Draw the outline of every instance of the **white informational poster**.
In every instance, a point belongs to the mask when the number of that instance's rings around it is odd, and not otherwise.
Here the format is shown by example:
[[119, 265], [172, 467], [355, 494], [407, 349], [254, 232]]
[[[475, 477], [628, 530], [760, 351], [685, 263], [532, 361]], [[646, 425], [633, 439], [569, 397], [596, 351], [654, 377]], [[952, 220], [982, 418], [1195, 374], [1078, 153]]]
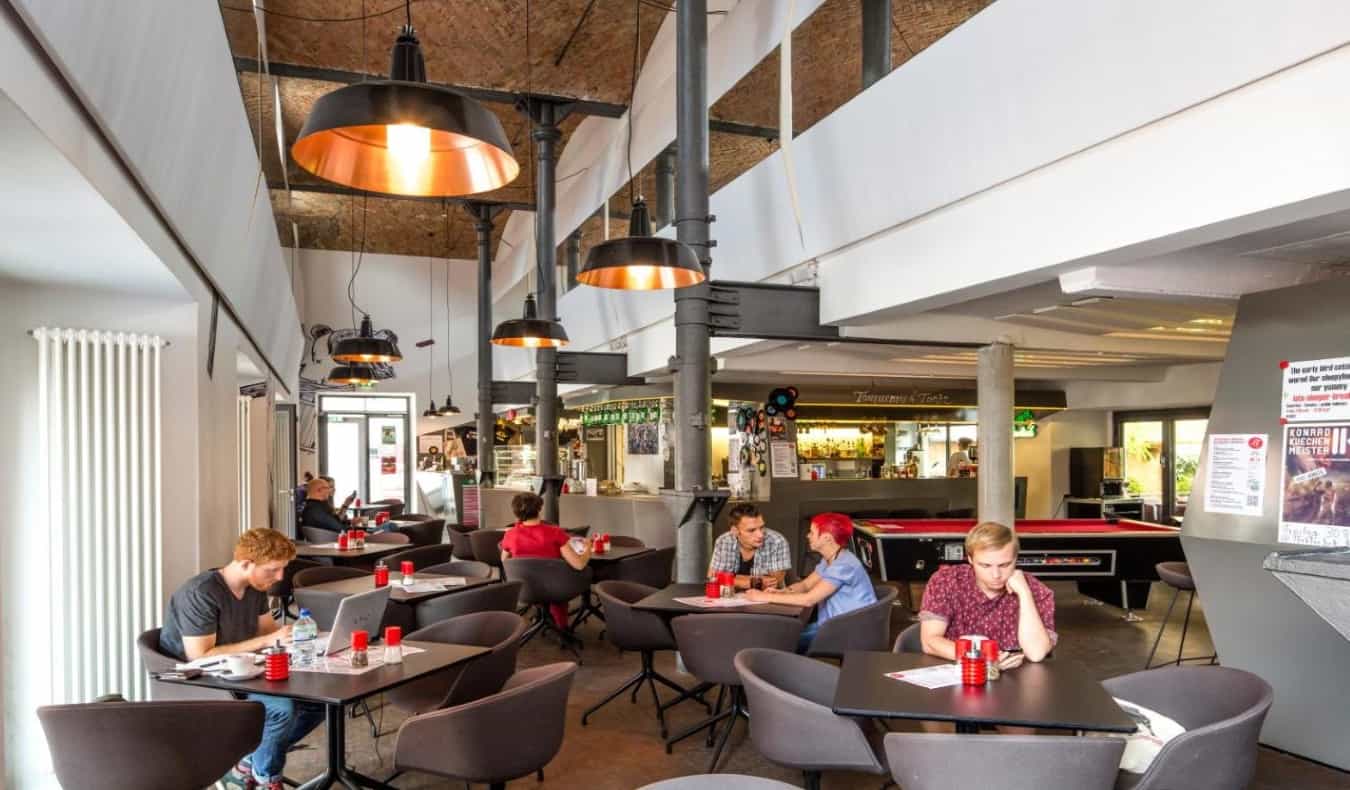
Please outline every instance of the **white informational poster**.
[[1284, 428], [1284, 454], [1281, 509], [1278, 538], [1281, 543], [1331, 547], [1350, 546], [1350, 421], [1345, 422], [1287, 424]]
[[769, 443], [771, 475], [775, 478], [798, 478], [798, 456], [795, 442], [774, 441]]
[[1204, 512], [1248, 516], [1261, 516], [1264, 504], [1265, 482], [1265, 471], [1268, 443], [1268, 434], [1211, 434], [1207, 464], [1207, 478], [1204, 502]]
[[1350, 356], [1328, 359], [1282, 362], [1283, 376], [1281, 418], [1288, 422], [1320, 420], [1350, 420]]

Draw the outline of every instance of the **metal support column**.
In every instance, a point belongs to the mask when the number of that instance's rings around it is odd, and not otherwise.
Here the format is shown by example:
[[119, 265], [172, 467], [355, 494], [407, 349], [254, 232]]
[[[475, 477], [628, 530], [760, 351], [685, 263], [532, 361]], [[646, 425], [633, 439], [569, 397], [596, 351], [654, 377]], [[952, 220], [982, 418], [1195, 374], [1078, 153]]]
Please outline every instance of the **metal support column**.
[[655, 178], [654, 230], [659, 230], [671, 224], [675, 215], [675, 179], [677, 151], [675, 145], [670, 145], [659, 154], [656, 161]]
[[[706, 269], [711, 265], [708, 188], [709, 172], [707, 74], [707, 0], [681, 0], [677, 5], [677, 145], [678, 187], [676, 224], [678, 240], [693, 247]], [[710, 402], [710, 373], [709, 283], [675, 291], [676, 356], [672, 360], [675, 381], [676, 489], [678, 495], [696, 495], [711, 489]], [[680, 582], [697, 582], [705, 578], [711, 543], [711, 527], [704, 507], [690, 507], [677, 532], [676, 578]]]
[[467, 207], [474, 217], [478, 251], [477, 306], [478, 331], [476, 341], [476, 353], [478, 388], [477, 419], [477, 462], [480, 486], [491, 487], [495, 482], [495, 463], [493, 454], [495, 430], [492, 391], [493, 372], [491, 339], [493, 331], [491, 280], [493, 219], [499, 208], [484, 204], [472, 204]]
[[[558, 105], [547, 102], [530, 101], [529, 112], [533, 124], [532, 137], [537, 147], [535, 233], [537, 274], [537, 305], [540, 319], [557, 320], [556, 255], [554, 232], [554, 211], [556, 204], [555, 175], [555, 146], [562, 136], [557, 125], [565, 111], [560, 114]], [[553, 483], [558, 474], [557, 442], [558, 404], [556, 373], [556, 348], [539, 348], [536, 353], [536, 432], [537, 472], [544, 482], [544, 500], [543, 519], [553, 523], [558, 523], [558, 487]]]
[[889, 73], [891, 69], [891, 0], [861, 0], [862, 10], [862, 89], [866, 89]]
[[981, 521], [993, 521], [1013, 527], [1015, 514], [1014, 491], [1013, 440], [1014, 390], [1015, 386], [1013, 345], [1005, 342], [996, 342], [978, 351], [977, 384], [978, 516]]
[[579, 228], [568, 236], [565, 242], [566, 291], [570, 292], [578, 285], [577, 277], [581, 264], [580, 248], [581, 242], [581, 232]]

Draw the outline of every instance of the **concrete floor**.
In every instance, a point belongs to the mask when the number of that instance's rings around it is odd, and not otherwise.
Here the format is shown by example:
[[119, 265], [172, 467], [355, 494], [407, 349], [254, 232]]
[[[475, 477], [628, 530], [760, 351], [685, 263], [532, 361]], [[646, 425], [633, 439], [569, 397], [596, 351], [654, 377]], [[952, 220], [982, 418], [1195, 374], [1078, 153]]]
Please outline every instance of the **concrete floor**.
[[[571, 694], [563, 749], [547, 767], [543, 784], [530, 777], [510, 783], [510, 787], [628, 789], [667, 778], [705, 772], [710, 753], [700, 737], [692, 737], [675, 746], [673, 755], [665, 755], [648, 692], [633, 706], [625, 695], [591, 717], [589, 726], [580, 726], [580, 713], [638, 670], [636, 654], [620, 654], [600, 638], [600, 625], [593, 621], [581, 629], [587, 643]], [[1071, 583], [1054, 583], [1057, 599], [1058, 655], [1085, 662], [1103, 679], [1141, 669], [1170, 596], [1170, 589], [1156, 584], [1142, 622], [1125, 622], [1116, 608], [1098, 605], [1078, 594]], [[1313, 790], [1350, 789], [1350, 775], [1262, 747], [1252, 788]], [[348, 731], [348, 760], [354, 768], [376, 778], [389, 775], [397, 725], [405, 717], [393, 708], [380, 707], [375, 715], [386, 735], [375, 741], [362, 721], [352, 721]], [[800, 786], [800, 773], [767, 762], [757, 753], [742, 723], [733, 735], [719, 770], [773, 778]], [[287, 775], [305, 779], [321, 771], [324, 736], [320, 727], [288, 761]], [[1201, 606], [1197, 600], [1186, 642], [1186, 655], [1202, 655], [1212, 652]], [[524, 668], [566, 659], [554, 644], [538, 638], [521, 651], [519, 663]], [[880, 788], [882, 777], [835, 772], [824, 775], [825, 788]], [[702, 708], [688, 703], [667, 712], [672, 732], [701, 718]], [[408, 774], [395, 781], [399, 788], [462, 787], [425, 775]], [[1184, 595], [1158, 651], [1160, 656], [1175, 656]], [[693, 682], [677, 674], [671, 654], [658, 655], [658, 670], [678, 680]], [[909, 611], [897, 606], [892, 617], [893, 636], [910, 623]]]

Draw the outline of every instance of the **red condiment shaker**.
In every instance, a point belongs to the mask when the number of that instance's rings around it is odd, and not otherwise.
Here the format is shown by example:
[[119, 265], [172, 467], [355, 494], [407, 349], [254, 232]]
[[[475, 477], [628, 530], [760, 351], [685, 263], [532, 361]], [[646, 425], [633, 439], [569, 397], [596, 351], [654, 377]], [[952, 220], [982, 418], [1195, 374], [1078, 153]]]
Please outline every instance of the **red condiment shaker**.
[[721, 587], [720, 583], [716, 581], [710, 581], [705, 584], [705, 597], [712, 599], [720, 598]]
[[374, 568], [374, 584], [376, 588], [384, 587], [389, 584], [389, 566], [382, 560], [377, 562]]
[[282, 681], [288, 679], [290, 656], [279, 643], [275, 646], [266, 648], [262, 651], [265, 657], [264, 672], [264, 678], [269, 681]]
[[349, 535], [347, 531], [343, 531], [338, 534], [337, 546], [339, 550], [347, 550], [349, 547]]

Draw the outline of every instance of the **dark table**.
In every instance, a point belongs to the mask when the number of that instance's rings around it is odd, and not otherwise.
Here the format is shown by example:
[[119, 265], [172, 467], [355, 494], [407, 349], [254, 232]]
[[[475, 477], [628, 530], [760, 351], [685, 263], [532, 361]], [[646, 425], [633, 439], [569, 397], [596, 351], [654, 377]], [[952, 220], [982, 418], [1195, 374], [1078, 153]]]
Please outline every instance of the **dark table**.
[[951, 663], [935, 657], [911, 653], [851, 651], [844, 655], [833, 705], [834, 712], [841, 715], [954, 722], [958, 733], [976, 733], [980, 726], [1006, 725], [1067, 730], [1085, 730], [1130, 733], [1137, 726], [1082, 664], [1071, 660], [1052, 659], [1038, 663], [1025, 662], [1021, 667], [1002, 673], [1001, 678], [982, 687], [953, 686], [934, 690], [885, 677], [887, 673]]
[[592, 553], [589, 562], [593, 564], [604, 564], [616, 562], [653, 551], [650, 547], [636, 547], [624, 546], [622, 547], [613, 547], [603, 553]]
[[[393, 790], [390, 786], [348, 768], [345, 764], [345, 706], [471, 659], [489, 650], [478, 646], [409, 641], [404, 644], [421, 648], [426, 652], [405, 656], [402, 664], [380, 667], [360, 675], [343, 675], [313, 672], [292, 672], [288, 680], [275, 682], [258, 679], [236, 682], [205, 676], [190, 680], [167, 680], [163, 682], [222, 690], [242, 694], [257, 693], [321, 704], [325, 707], [328, 761], [325, 773], [301, 786], [301, 790], [315, 790], [335, 785]], [[382, 650], [377, 644], [372, 650]]]
[[295, 544], [298, 557], [316, 559], [330, 559], [335, 565], [389, 554], [413, 548], [410, 544], [400, 544], [367, 542], [363, 548], [341, 550], [325, 544], [315, 544], [299, 542]]
[[[444, 590], [412, 593], [405, 592], [401, 584], [401, 574], [391, 571], [389, 586], [391, 590], [390, 601], [409, 604], [498, 582], [490, 578], [458, 577], [420, 573], [414, 573], [414, 579], [418, 582], [444, 582], [451, 579], [462, 579], [464, 583], [459, 585], [451, 586]], [[341, 579], [310, 586], [305, 589], [326, 591], [352, 595], [375, 589], [373, 574], [365, 576]]]
[[705, 585], [701, 583], [676, 583], [654, 593], [634, 604], [634, 608], [655, 613], [669, 617], [691, 614], [746, 613], [778, 615], [797, 618], [804, 622], [808, 621], [813, 608], [784, 604], [764, 603], [738, 607], [714, 608], [701, 608], [688, 605], [674, 600], [678, 597], [693, 597], [702, 596], [705, 591]]

